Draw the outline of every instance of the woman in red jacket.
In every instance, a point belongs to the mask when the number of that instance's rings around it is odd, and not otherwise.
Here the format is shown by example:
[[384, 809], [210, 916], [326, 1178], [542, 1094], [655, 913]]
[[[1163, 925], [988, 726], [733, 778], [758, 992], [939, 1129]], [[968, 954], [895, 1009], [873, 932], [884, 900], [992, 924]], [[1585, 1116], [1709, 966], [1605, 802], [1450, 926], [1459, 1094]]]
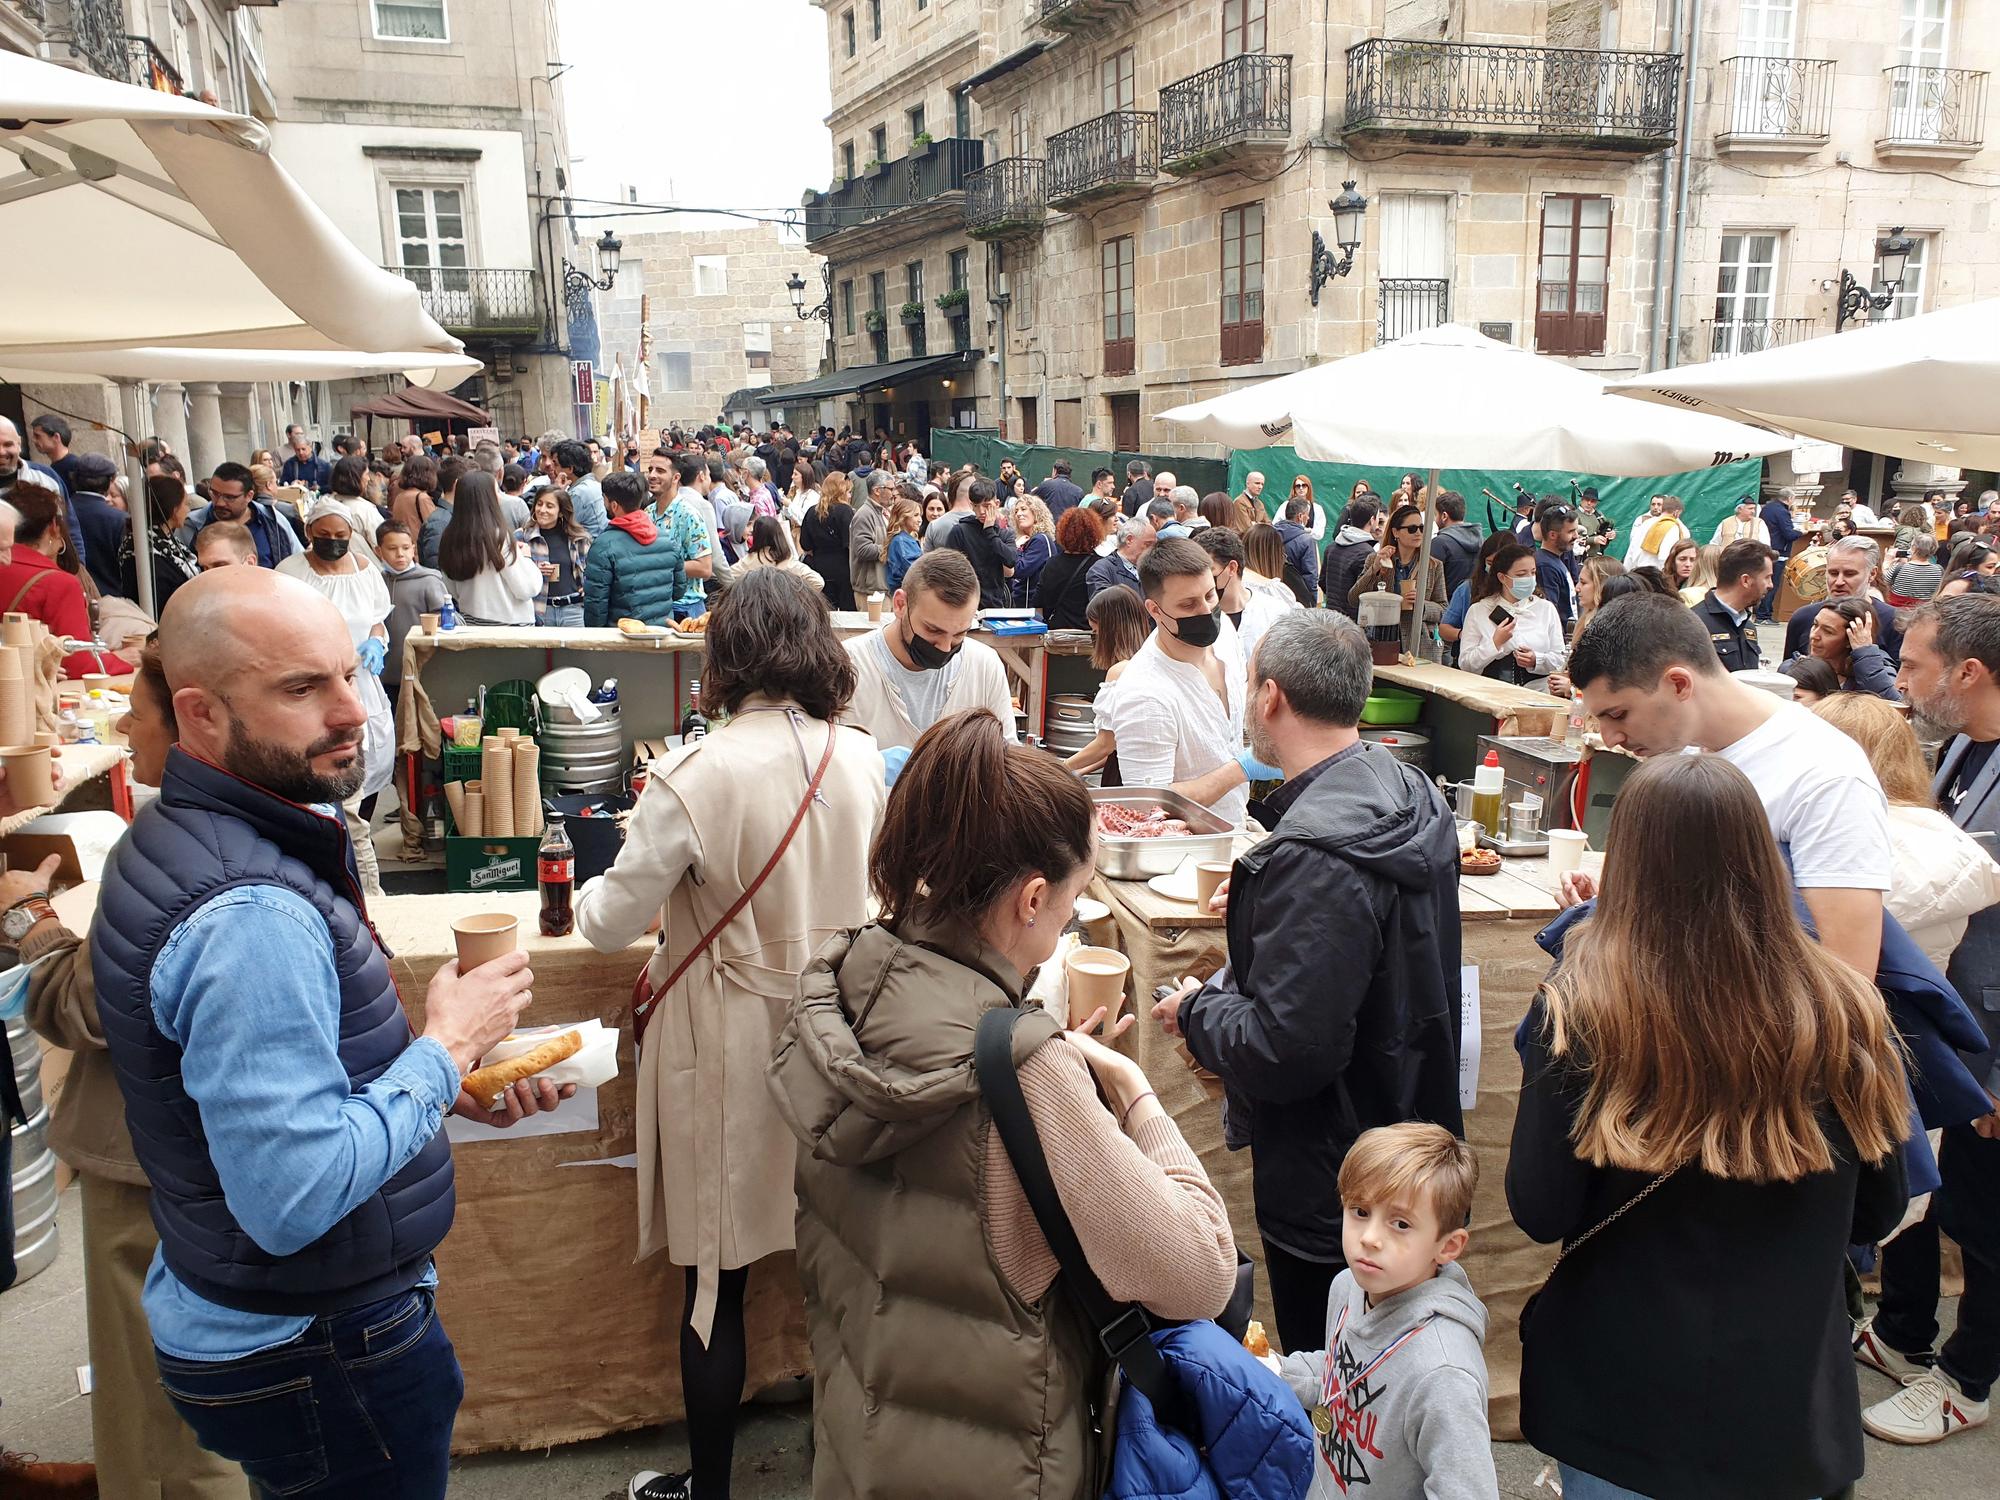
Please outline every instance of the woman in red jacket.
[[[56, 636], [85, 641], [93, 639], [93, 627], [76, 557], [70, 546], [62, 502], [56, 492], [33, 484], [17, 483], [8, 490], [6, 500], [17, 514], [9, 560], [0, 566], [0, 611], [25, 613], [45, 624]], [[64, 658], [64, 675], [77, 678], [88, 672], [130, 673], [134, 668], [110, 651], [101, 655], [77, 650]]]

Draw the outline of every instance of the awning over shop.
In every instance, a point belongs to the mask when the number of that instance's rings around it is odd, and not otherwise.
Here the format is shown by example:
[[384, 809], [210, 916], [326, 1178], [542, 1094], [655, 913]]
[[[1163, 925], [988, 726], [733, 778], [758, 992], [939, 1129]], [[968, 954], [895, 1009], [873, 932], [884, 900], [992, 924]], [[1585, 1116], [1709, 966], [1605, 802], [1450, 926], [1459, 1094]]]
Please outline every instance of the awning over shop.
[[445, 393], [413, 387], [351, 406], [351, 416], [453, 421], [475, 426], [491, 425], [489, 413], [459, 398]]
[[761, 405], [786, 407], [827, 398], [896, 386], [912, 380], [944, 375], [959, 369], [969, 368], [979, 357], [979, 351], [958, 351], [941, 355], [927, 356], [873, 365], [851, 367], [805, 382], [759, 391], [757, 398]]

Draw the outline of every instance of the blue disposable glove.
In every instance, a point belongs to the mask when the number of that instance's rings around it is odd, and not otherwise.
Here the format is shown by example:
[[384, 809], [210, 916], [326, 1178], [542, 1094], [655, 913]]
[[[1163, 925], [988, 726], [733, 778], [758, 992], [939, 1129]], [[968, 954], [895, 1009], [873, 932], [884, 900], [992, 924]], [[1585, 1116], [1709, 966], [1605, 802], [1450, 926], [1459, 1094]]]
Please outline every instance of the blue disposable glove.
[[885, 769], [885, 785], [890, 788], [894, 787], [911, 753], [910, 747], [903, 746], [887, 747], [881, 751]]
[[383, 672], [386, 660], [386, 643], [378, 638], [371, 636], [364, 639], [358, 647], [358, 657], [361, 666], [371, 674], [379, 677]]
[[1254, 782], [1286, 779], [1281, 768], [1267, 765], [1256, 758], [1252, 752], [1246, 748], [1238, 752], [1237, 761], [1249, 781]]

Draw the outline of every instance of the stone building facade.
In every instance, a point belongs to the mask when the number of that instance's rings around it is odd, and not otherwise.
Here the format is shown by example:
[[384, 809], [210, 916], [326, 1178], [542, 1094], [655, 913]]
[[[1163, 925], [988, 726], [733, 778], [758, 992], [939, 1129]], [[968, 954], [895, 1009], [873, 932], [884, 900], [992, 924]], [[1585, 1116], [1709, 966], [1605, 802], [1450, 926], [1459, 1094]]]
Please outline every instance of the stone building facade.
[[747, 392], [804, 381], [818, 373], [825, 345], [826, 325], [798, 317], [786, 282], [794, 274], [807, 281], [811, 301], [821, 293], [820, 262], [795, 235], [776, 225], [703, 230], [623, 232], [622, 270], [612, 294], [599, 300], [606, 367], [615, 353], [625, 369], [636, 369], [641, 298], [645, 310], [650, 388], [648, 420], [651, 427], [691, 429], [731, 413], [763, 426], [769, 417]]
[[[1606, 374], [1741, 351], [1769, 339], [1830, 332], [1841, 268], [1870, 279], [1875, 237], [1899, 223], [1923, 241], [1923, 261], [1890, 313], [1994, 294], [2000, 275], [1983, 184], [1985, 72], [2000, 41], [1947, 0], [1709, 0], [1698, 39], [1681, 36], [1670, 0], [1377, 0], [1331, 8], [1303, 0], [814, 0], [827, 12], [833, 155], [828, 189], [806, 194], [807, 239], [833, 264], [835, 363], [852, 372], [968, 344], [972, 362], [829, 400], [828, 416], [902, 429], [957, 420], [1066, 446], [1179, 449], [1178, 433], [1152, 424], [1159, 411], [1451, 320]], [[1315, 274], [1315, 231], [1339, 259], [1331, 202], [1351, 180], [1368, 203], [1350, 267], [1329, 279]], [[935, 298], [962, 283], [968, 317], [953, 321]], [[922, 323], [901, 321], [921, 283]]]

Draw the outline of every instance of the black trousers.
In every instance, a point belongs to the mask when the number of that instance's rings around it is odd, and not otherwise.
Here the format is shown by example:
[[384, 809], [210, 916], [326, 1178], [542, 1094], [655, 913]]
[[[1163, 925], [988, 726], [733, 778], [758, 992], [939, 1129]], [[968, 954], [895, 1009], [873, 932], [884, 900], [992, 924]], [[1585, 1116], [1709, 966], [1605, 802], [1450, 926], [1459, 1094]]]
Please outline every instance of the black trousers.
[[1305, 1259], [1274, 1245], [1267, 1238], [1264, 1242], [1267, 1278], [1271, 1293], [1278, 1342], [1284, 1352], [1295, 1353], [1324, 1349], [1327, 1345], [1327, 1302], [1332, 1283], [1344, 1266], [1342, 1261], [1323, 1262]]
[[1963, 1253], [1965, 1283], [1956, 1329], [1937, 1356], [1939, 1366], [1960, 1384], [1969, 1400], [1985, 1400], [2000, 1374], [2000, 1141], [1982, 1139], [1967, 1125], [1946, 1128], [1938, 1160], [1943, 1184], [1925, 1217], [1883, 1248], [1881, 1260], [1882, 1294], [1874, 1327], [1879, 1337], [1896, 1351], [1916, 1358], [1934, 1348], [1939, 1330], [1936, 1316], [1940, 1285], [1940, 1227], [1953, 1234]]

